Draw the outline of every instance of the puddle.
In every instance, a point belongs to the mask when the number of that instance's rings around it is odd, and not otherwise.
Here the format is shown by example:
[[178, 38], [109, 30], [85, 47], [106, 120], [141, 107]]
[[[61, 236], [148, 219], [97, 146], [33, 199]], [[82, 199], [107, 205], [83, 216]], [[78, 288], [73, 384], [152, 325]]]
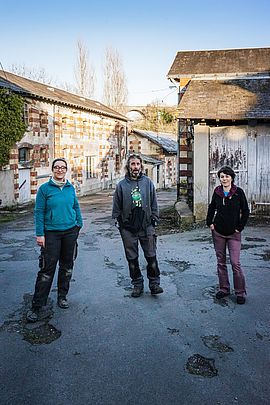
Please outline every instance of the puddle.
[[210, 378], [218, 375], [218, 371], [215, 367], [215, 360], [213, 359], [204, 357], [199, 354], [194, 354], [193, 356], [189, 357], [188, 362], [187, 360], [186, 368], [190, 374], [200, 375], [201, 376]]
[[164, 261], [174, 267], [181, 272], [183, 272], [192, 266], [194, 266], [194, 265], [188, 262], [184, 261], [180, 261], [171, 259], [172, 260], [166, 260]]
[[129, 278], [126, 277], [119, 273], [118, 272], [117, 279], [117, 285], [120, 287], [124, 287], [124, 290], [129, 291], [133, 290], [132, 289], [132, 286]]
[[215, 304], [217, 304], [224, 307], [228, 307], [229, 306], [228, 301], [228, 297], [217, 300], [215, 296], [217, 291], [216, 288], [217, 287], [211, 286], [208, 287], [204, 288], [203, 293], [202, 292], [203, 297], [208, 298], [213, 298]]
[[170, 333], [171, 335], [175, 335], [179, 336], [180, 334], [180, 330], [175, 328], [167, 328], [169, 334]]
[[[58, 339], [61, 335], [61, 331], [56, 329], [53, 325], [48, 322], [53, 314], [52, 308], [53, 304], [52, 300], [49, 297], [48, 302], [46, 307], [46, 311], [47, 317], [35, 323], [31, 323], [27, 322], [26, 317], [27, 311], [31, 308], [32, 295], [25, 293], [22, 308], [9, 315], [9, 317], [13, 320], [6, 321], [0, 328], [0, 332], [5, 331], [11, 333], [18, 333], [22, 336], [24, 340], [33, 345], [42, 344], [49, 344]], [[12, 319], [13, 318], [18, 318], [16, 319]]]
[[259, 254], [255, 253], [256, 256], [260, 256], [264, 261], [270, 261], [270, 250], [265, 250], [263, 254]]
[[229, 352], [233, 352], [235, 350], [228, 345], [220, 341], [221, 337], [217, 335], [210, 335], [208, 336], [201, 336], [202, 340], [206, 347], [212, 349], [221, 353]]
[[54, 326], [46, 322], [41, 322], [43, 323], [38, 322], [38, 323], [32, 325], [27, 324], [23, 329], [22, 331], [23, 339], [27, 341], [29, 343], [34, 345], [35, 344], [49, 344], [58, 339], [61, 335], [61, 331], [57, 330]]
[[105, 265], [112, 269], [117, 270], [119, 270], [123, 269], [123, 266], [116, 265], [114, 262], [110, 261], [109, 257], [106, 257], [105, 255], [104, 259]]
[[190, 239], [189, 242], [205, 242], [212, 243], [213, 241], [212, 236], [208, 237], [210, 236], [207, 237], [203, 236], [199, 238]]
[[246, 241], [255, 242], [266, 242], [266, 239], [262, 238], [250, 237], [246, 237], [245, 239]]
[[253, 245], [245, 244], [241, 244], [241, 250], [245, 250], [249, 249], [254, 248], [264, 247], [266, 245]]

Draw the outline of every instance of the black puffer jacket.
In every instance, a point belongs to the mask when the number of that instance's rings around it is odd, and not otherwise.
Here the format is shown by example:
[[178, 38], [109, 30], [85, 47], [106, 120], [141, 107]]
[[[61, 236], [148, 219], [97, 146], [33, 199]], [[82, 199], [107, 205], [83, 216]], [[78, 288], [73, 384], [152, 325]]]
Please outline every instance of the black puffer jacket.
[[216, 231], [221, 234], [225, 236], [231, 235], [237, 230], [241, 232], [244, 228], [247, 222], [249, 215], [249, 209], [246, 197], [244, 191], [239, 187], [232, 185], [231, 189], [227, 197], [225, 198], [222, 186], [219, 186], [215, 188], [212, 198], [211, 203], [209, 204], [206, 222], [209, 227], [213, 223]]

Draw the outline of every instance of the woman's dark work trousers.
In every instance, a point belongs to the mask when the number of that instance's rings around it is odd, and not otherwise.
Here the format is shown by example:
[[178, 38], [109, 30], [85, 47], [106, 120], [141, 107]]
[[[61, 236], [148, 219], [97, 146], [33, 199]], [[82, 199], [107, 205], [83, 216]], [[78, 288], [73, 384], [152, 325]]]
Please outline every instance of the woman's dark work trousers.
[[57, 264], [59, 262], [58, 280], [57, 284], [58, 288], [58, 298], [65, 298], [68, 292], [77, 248], [77, 242], [79, 227], [75, 227], [65, 231], [50, 231], [45, 233], [45, 248], [41, 248], [41, 253], [39, 263], [40, 269], [37, 276], [34, 295], [32, 305], [35, 308], [46, 305], [50, 291], [54, 276]]
[[[160, 272], [157, 261], [156, 256], [152, 257], [146, 257], [147, 263], [147, 277], [149, 281], [149, 286], [150, 290], [153, 285], [159, 285], [160, 283]], [[143, 278], [139, 265], [138, 258], [131, 260], [128, 261], [129, 267], [129, 271], [133, 286], [134, 285], [139, 286], [143, 286]]]

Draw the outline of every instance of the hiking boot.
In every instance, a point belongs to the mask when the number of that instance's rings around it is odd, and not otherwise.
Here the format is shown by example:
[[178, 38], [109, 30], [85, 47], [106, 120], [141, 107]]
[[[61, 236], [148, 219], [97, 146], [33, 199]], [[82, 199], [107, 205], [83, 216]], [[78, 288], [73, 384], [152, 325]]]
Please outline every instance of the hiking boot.
[[143, 286], [137, 285], [136, 284], [133, 288], [133, 290], [131, 294], [132, 297], [136, 298], [140, 296], [143, 292]]
[[26, 315], [26, 319], [28, 322], [32, 322], [32, 323], [43, 320], [47, 318], [51, 318], [53, 315], [53, 314], [52, 310], [45, 306], [43, 307], [35, 307], [29, 310]]
[[153, 287], [152, 285], [150, 289], [151, 291], [151, 295], [156, 295], [162, 293], [163, 293], [163, 291], [162, 287], [161, 287], [158, 285], [153, 285]]
[[224, 298], [230, 294], [228, 293], [226, 293], [222, 291], [218, 291], [216, 294], [216, 299], [219, 299], [217, 300]]
[[65, 309], [69, 308], [69, 305], [66, 299], [64, 298], [58, 298], [58, 306], [63, 309]]
[[245, 298], [244, 296], [237, 296], [237, 304], [241, 304], [239, 305], [245, 304], [246, 299]]
[[38, 321], [39, 319], [38, 314], [40, 310], [39, 308], [37, 308], [29, 310], [26, 314], [26, 320], [29, 322], [33, 323]]

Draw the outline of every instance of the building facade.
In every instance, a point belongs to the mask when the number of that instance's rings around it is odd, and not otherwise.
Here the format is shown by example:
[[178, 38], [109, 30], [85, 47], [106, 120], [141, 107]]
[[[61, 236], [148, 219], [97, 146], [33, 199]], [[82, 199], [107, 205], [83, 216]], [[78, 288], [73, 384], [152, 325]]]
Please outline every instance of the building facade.
[[[214, 189], [218, 183], [217, 172], [224, 165], [229, 165], [236, 171], [236, 183], [245, 190], [252, 213], [256, 213], [260, 211], [269, 212], [270, 202], [269, 184], [270, 170], [270, 48], [253, 48], [249, 49], [239, 49], [208, 51], [200, 51], [178, 52], [167, 77], [179, 86], [179, 121], [192, 124], [192, 180], [193, 198], [192, 204], [194, 216], [198, 220], [204, 219], [206, 214], [208, 205]], [[179, 137], [183, 136], [180, 130]]]
[[11, 151], [9, 164], [0, 168], [0, 197], [2, 201], [2, 206], [8, 206], [20, 203], [27, 203], [35, 199], [38, 187], [50, 178], [52, 160], [57, 157], [64, 157], [68, 162], [69, 167], [68, 178], [74, 185], [78, 195], [82, 196], [106, 188], [112, 188], [122, 175], [123, 160], [127, 151], [127, 118], [119, 113], [96, 101], [87, 99], [7, 72], [0, 72], [0, 87], [7, 88], [23, 97], [25, 102], [24, 117], [27, 129], [21, 141], [17, 143]]

